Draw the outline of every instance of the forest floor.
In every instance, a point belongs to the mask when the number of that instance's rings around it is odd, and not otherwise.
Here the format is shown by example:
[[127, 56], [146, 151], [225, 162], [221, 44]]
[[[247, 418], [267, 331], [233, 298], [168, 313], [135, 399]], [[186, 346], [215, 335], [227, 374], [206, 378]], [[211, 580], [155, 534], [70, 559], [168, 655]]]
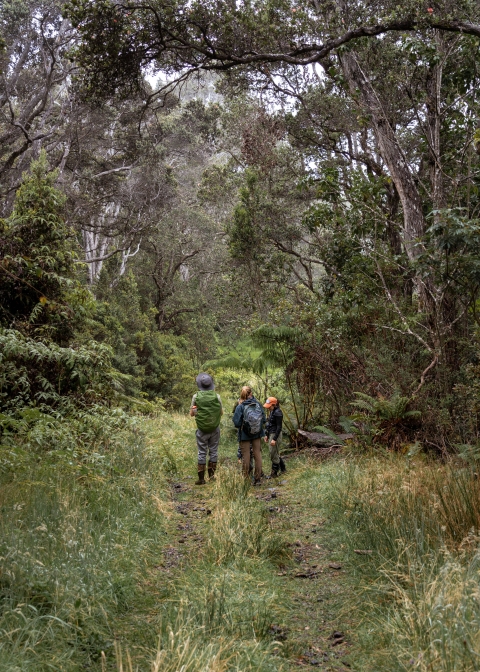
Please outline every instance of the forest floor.
[[[264, 479], [260, 487], [251, 488], [248, 497], [255, 499], [273, 531], [286, 551], [285, 562], [270, 566], [268, 571], [256, 577], [253, 571], [249, 581], [251, 590], [255, 591], [257, 583], [259, 595], [268, 595], [273, 608], [265, 616], [268, 622], [267, 634], [274, 644], [269, 650], [274, 668], [285, 670], [297, 670], [303, 667], [315, 667], [327, 671], [347, 671], [355, 668], [353, 661], [355, 620], [352, 616], [351, 601], [355, 588], [344, 545], [338, 541], [335, 528], [326, 512], [319, 508], [317, 498], [313, 500], [306, 495], [305, 484], [311, 470], [321, 474], [321, 460], [298, 453], [286, 457], [287, 472], [276, 479]], [[203, 556], [211, 522], [225, 502], [220, 501], [211, 481], [202, 486], [194, 485], [195, 475], [182, 470], [168, 480], [172, 507], [167, 526], [167, 541], [162, 562], [158, 568], [175, 582], [196, 568], [199, 557]], [[234, 470], [239, 473], [240, 467], [235, 459], [236, 445], [230, 434], [222, 443], [217, 478], [228, 478]], [[268, 449], [263, 446], [264, 472], [270, 472]], [[195, 440], [192, 430], [191, 451], [195, 455]], [[204, 578], [205, 586], [209, 583], [208, 573]], [[153, 447], [157, 440], [153, 437], [151, 441]], [[210, 571], [216, 572], [213, 562]]]
[[[270, 582], [278, 593], [275, 600], [284, 617], [271, 621], [272, 639], [279, 639], [279, 645], [273, 649], [273, 654], [281, 653], [288, 661], [287, 669], [298, 669], [304, 666], [316, 666], [324, 670], [346, 670], [352, 667], [351, 657], [353, 629], [349, 606], [350, 594], [353, 588], [345, 556], [325, 518], [316, 506], [311, 506], [303, 498], [301, 483], [296, 477], [296, 459], [288, 460], [288, 473], [275, 480], [265, 480], [261, 486], [252, 491], [251, 496], [259, 500], [268, 514], [268, 520], [294, 554], [294, 566], [280, 566]], [[206, 524], [215, 507], [211, 482], [201, 487], [193, 485], [193, 478], [172, 481], [171, 490], [175, 511], [170, 519], [168, 547], [165, 551], [165, 569], [172, 578], [185, 572], [201, 553]]]

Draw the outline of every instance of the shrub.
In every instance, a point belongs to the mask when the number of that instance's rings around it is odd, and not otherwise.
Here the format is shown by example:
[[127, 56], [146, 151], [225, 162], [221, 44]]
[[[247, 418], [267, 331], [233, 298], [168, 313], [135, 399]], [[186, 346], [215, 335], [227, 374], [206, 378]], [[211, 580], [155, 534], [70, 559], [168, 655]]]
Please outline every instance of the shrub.
[[93, 297], [81, 284], [78, 276], [79, 268], [75, 233], [67, 227], [62, 216], [66, 197], [54, 186], [57, 176], [57, 171], [49, 171], [46, 154], [43, 150], [38, 160], [32, 162], [29, 173], [24, 173], [22, 183], [16, 194], [13, 212], [9, 219], [0, 222], [0, 248], [2, 252], [0, 263], [0, 326], [16, 329], [34, 338], [52, 341], [65, 346], [71, 341], [76, 328], [82, 324], [93, 304]]
[[112, 369], [111, 362], [111, 351], [109, 347], [92, 341], [87, 345], [63, 347], [51, 342], [44, 342], [32, 339], [15, 330], [0, 329], [0, 408], [5, 412], [19, 411], [22, 407], [32, 405], [39, 407], [58, 407], [65, 404], [66, 397], [78, 402], [87, 403], [105, 402], [112, 399], [121, 386], [121, 376]]

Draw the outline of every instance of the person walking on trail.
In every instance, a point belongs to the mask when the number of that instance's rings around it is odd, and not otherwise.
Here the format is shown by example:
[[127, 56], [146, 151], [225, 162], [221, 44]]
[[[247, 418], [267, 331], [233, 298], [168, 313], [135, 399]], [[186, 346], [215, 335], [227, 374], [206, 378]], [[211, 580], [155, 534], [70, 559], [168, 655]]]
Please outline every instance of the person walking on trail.
[[266, 435], [263, 440], [269, 444], [270, 457], [272, 462], [272, 467], [270, 477], [275, 479], [281, 470], [282, 473], [286, 471], [286, 466], [283, 460], [280, 456], [280, 452], [282, 437], [282, 432], [283, 414], [280, 408], [278, 400], [274, 397], [269, 397], [263, 406], [269, 411], [269, 415], [266, 426]]
[[245, 478], [249, 478], [250, 464], [250, 445], [252, 445], [253, 453], [255, 464], [254, 481], [254, 485], [260, 484], [262, 473], [261, 440], [265, 433], [264, 430], [266, 419], [264, 411], [260, 403], [253, 395], [251, 387], [243, 386], [241, 392], [240, 399], [241, 403], [236, 407], [233, 419], [234, 424], [238, 431], [238, 436], [242, 458], [242, 467]]
[[223, 413], [223, 408], [220, 396], [215, 391], [215, 387], [212, 377], [206, 373], [200, 373], [196, 379], [198, 390], [193, 396], [190, 411], [190, 415], [195, 417], [197, 426], [196, 436], [198, 451], [198, 479], [194, 484], [199, 485], [205, 484], [205, 475], [208, 453], [208, 475], [210, 480], [214, 479], [218, 458], [218, 449], [220, 438], [220, 420]]

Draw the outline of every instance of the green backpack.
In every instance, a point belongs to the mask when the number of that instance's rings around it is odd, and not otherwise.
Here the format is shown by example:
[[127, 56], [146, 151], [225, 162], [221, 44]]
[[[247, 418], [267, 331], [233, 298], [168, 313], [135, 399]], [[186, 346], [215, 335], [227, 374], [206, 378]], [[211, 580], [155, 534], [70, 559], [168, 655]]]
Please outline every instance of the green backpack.
[[201, 391], [197, 392], [196, 400], [197, 412], [196, 416], [195, 416], [198, 429], [205, 433], [211, 433], [219, 426], [222, 412], [222, 407], [215, 391], [213, 390], [209, 390], [207, 391]]

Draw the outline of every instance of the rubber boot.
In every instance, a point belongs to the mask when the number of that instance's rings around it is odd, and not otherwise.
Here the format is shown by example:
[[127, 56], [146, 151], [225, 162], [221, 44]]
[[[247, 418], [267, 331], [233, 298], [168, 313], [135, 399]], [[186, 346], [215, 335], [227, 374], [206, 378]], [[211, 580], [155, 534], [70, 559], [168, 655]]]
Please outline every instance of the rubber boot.
[[195, 485], [201, 485], [205, 484], [205, 465], [199, 464], [198, 464], [198, 479], [195, 483]]
[[217, 465], [217, 463], [215, 462], [209, 462], [208, 467], [208, 472], [209, 480], [215, 480], [215, 473]]
[[270, 476], [270, 478], [277, 478], [279, 473], [280, 467], [280, 465], [272, 464], [272, 468]]
[[280, 456], [280, 469], [281, 473], [285, 473], [286, 471], [286, 465], [283, 459]]

